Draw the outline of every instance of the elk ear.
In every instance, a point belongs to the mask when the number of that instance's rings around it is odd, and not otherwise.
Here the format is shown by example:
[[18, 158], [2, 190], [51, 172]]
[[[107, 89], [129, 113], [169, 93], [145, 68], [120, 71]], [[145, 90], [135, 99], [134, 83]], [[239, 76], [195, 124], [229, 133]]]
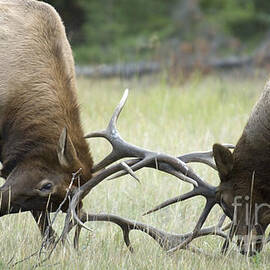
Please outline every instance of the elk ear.
[[233, 167], [233, 156], [229, 149], [219, 144], [214, 144], [213, 147], [213, 154], [214, 158], [220, 177], [221, 181], [222, 181], [226, 180]]
[[67, 133], [67, 129], [65, 127], [62, 131], [62, 132], [59, 139], [59, 143], [57, 151], [59, 162], [61, 166], [65, 167], [69, 167], [73, 165], [75, 165], [74, 164], [78, 158], [77, 159], [77, 154], [74, 146]]

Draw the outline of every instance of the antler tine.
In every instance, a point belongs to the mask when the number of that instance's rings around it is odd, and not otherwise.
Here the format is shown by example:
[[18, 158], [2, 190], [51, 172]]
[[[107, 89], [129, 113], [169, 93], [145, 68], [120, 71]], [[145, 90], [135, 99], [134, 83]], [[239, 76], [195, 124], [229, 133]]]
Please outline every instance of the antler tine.
[[207, 151], [209, 152], [198, 152], [190, 153], [177, 157], [180, 159], [184, 162], [187, 163], [196, 162], [203, 163], [211, 167], [216, 170], [217, 170], [215, 162], [214, 163], [213, 158], [212, 151]]
[[[143, 214], [146, 215], [155, 212], [163, 208], [175, 203], [200, 195], [204, 196], [208, 200], [210, 199], [216, 202], [215, 197], [216, 187], [210, 185], [205, 182], [199, 177], [190, 169], [191, 178], [196, 180], [197, 185], [194, 185], [194, 189], [189, 192], [175, 197], [167, 200], [150, 210]], [[216, 167], [213, 160], [213, 154], [211, 150], [206, 152], [197, 152], [186, 154], [177, 158], [185, 162], [200, 162], [205, 163], [209, 165], [214, 168]], [[167, 172], [169, 165], [161, 163], [160, 168], [159, 169]], [[234, 145], [228, 144], [224, 144], [222, 145], [232, 150], [234, 147]], [[149, 167], [153, 167], [153, 164], [150, 164]]]
[[206, 198], [206, 200], [209, 200], [214, 202], [215, 205], [217, 202], [215, 197], [216, 191], [216, 187], [210, 185], [204, 182], [198, 181], [197, 179], [197, 186], [194, 186], [193, 190], [183, 194], [167, 200], [150, 210], [143, 214], [146, 215], [155, 212], [159, 210], [175, 203], [183, 201], [193, 197], [201, 195], [202, 196]]
[[187, 239], [177, 246], [169, 250], [169, 252], [173, 252], [184, 248], [193, 240], [198, 237], [198, 236], [203, 225], [211, 210], [216, 203], [216, 201], [214, 200], [207, 200], [205, 207], [203, 210], [202, 214], [201, 214], [193, 231]]
[[111, 135], [114, 133], [118, 133], [116, 128], [116, 124], [120, 114], [126, 102], [128, 95], [129, 90], [127, 89], [126, 89], [118, 105], [115, 110], [107, 127], [105, 130], [98, 132], [93, 132], [88, 134], [83, 137], [85, 138], [89, 138], [102, 137], [106, 138], [110, 137], [107, 135]]
[[189, 192], [173, 198], [169, 199], [164, 202], [160, 204], [154, 208], [144, 213], [143, 216], [144, 216], [157, 211], [170, 205], [181, 201], [184, 201], [195, 196], [199, 195], [199, 193], [195, 190], [193, 190]]
[[[118, 154], [114, 152], [116, 151], [112, 151], [110, 154], [97, 164], [92, 168], [92, 173], [94, 173], [98, 171], [115, 162], [122, 158], [123, 157], [116, 155]], [[126, 170], [125, 173], [127, 174]]]
[[129, 174], [137, 181], [140, 183], [140, 180], [139, 179], [135, 174], [131, 167], [126, 164], [125, 162], [121, 162], [121, 164], [124, 170]]
[[[142, 160], [138, 160], [134, 165], [130, 167], [134, 172], [144, 167], [147, 167], [157, 169], [164, 172], [168, 173], [180, 179], [197, 187], [198, 185], [197, 181], [200, 177], [195, 177], [196, 180], [184, 174], [180, 171], [175, 169], [171, 166], [164, 162], [163, 162], [161, 158], [157, 159], [155, 163], [153, 163], [153, 159], [151, 156], [150, 158], [146, 158]], [[112, 180], [128, 174], [129, 173], [125, 171], [121, 171], [108, 178], [108, 180]], [[189, 173], [188, 173], [190, 176], [191, 168], [189, 168]]]
[[113, 147], [113, 149], [111, 153], [96, 165], [93, 167], [92, 171], [95, 172], [99, 170], [124, 157], [126, 157], [120, 153], [122, 152], [117, 151], [113, 143], [114, 136], [119, 137], [119, 134], [117, 130], [116, 125], [118, 118], [126, 102], [128, 95], [129, 90], [127, 89], [126, 89], [118, 105], [115, 110], [107, 127], [105, 130], [98, 132], [94, 132], [87, 135], [83, 138], [91, 138], [102, 137], [106, 139], [110, 142]]
[[[220, 218], [217, 225], [218, 228], [222, 228], [222, 227], [227, 216], [224, 214], [220, 217]], [[224, 229], [225, 228], [221, 229], [224, 230]]]
[[[211, 150], [212, 151], [200, 152], [189, 153], [178, 157], [178, 159], [182, 160], [183, 162], [188, 163], [194, 162], [203, 163], [211, 167], [216, 170], [217, 170], [216, 165], [213, 159], [213, 151]], [[222, 144], [223, 146], [228, 148], [229, 149], [234, 149], [235, 147], [234, 145], [230, 144]]]
[[111, 133], [118, 133], [116, 128], [116, 124], [120, 114], [127, 100], [129, 91], [130, 90], [126, 89], [118, 105], [115, 110], [107, 128], [108, 132]]

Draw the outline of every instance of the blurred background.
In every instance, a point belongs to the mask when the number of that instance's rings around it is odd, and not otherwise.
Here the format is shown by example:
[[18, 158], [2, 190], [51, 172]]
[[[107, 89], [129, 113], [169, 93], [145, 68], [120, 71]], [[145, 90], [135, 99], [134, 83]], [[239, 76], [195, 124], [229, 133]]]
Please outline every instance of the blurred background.
[[264, 0], [146, 0], [44, 0], [54, 6], [60, 14], [65, 24], [68, 36], [72, 46], [76, 63], [79, 67], [77, 72], [92, 76], [112, 76], [116, 75], [129, 76], [151, 73], [166, 69], [170, 72], [171, 76], [177, 76], [181, 72], [187, 73], [196, 70], [207, 72], [218, 69], [227, 69], [252, 66], [261, 67], [268, 66], [268, 60], [270, 56], [270, 0]]

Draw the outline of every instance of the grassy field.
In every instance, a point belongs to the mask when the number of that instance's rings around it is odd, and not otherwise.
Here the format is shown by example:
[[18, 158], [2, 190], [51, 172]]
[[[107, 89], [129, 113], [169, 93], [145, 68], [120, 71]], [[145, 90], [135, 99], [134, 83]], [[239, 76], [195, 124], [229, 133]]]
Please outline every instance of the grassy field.
[[[175, 86], [168, 85], [163, 76], [125, 81], [117, 79], [109, 80], [93, 80], [79, 79], [78, 82], [83, 121], [85, 133], [105, 128], [116, 105], [119, 101], [125, 88], [130, 88], [130, 95], [118, 123], [119, 131], [124, 139], [137, 145], [153, 150], [177, 155], [198, 150], [209, 150], [214, 142], [236, 143], [239, 137], [250, 112], [267, 79], [256, 76], [251, 78], [232, 76], [206, 76], [194, 75], [188, 82]], [[93, 229], [92, 233], [83, 230], [81, 235], [79, 253], [71, 249], [58, 247], [50, 259], [39, 268], [66, 269], [206, 269], [269, 269], [270, 258], [269, 247], [265, 247], [261, 254], [253, 258], [247, 258], [240, 256], [234, 248], [225, 256], [220, 255], [221, 238], [211, 236], [198, 239], [193, 243], [211, 256], [199, 255], [183, 250], [169, 256], [146, 234], [139, 232], [131, 232], [131, 239], [136, 253], [131, 254], [124, 245], [121, 231], [115, 224], [92, 222], [87, 225]], [[85, 200], [83, 207], [92, 213], [111, 213], [146, 223], [170, 232], [182, 233], [192, 230], [205, 201], [199, 198], [176, 204], [151, 215], [142, 217], [142, 213], [167, 199], [189, 190], [191, 186], [171, 176], [149, 169], [144, 169], [137, 174], [141, 181], [140, 185], [129, 176], [111, 181], [105, 181], [95, 188]], [[1, 270], [12, 266], [16, 269], [31, 269], [39, 260], [38, 256], [27, 257], [39, 250], [41, 242], [39, 232], [29, 213], [6, 216], [0, 219], [0, 239], [1, 243], [0, 262]], [[96, 163], [110, 151], [109, 144], [100, 139], [94, 139], [89, 142]], [[202, 165], [192, 165], [198, 174], [211, 184], [218, 185], [219, 181], [216, 172]], [[216, 206], [207, 223], [212, 225], [221, 211]], [[60, 233], [63, 223], [64, 215], [60, 215], [54, 227]], [[17, 264], [22, 259], [27, 259]]]

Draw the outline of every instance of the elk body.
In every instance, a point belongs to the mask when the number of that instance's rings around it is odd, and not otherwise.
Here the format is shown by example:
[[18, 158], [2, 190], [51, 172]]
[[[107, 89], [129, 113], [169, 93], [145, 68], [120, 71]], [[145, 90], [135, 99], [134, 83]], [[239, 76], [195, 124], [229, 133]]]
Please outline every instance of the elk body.
[[[265, 231], [270, 222], [270, 126], [270, 84], [268, 81], [260, 98], [254, 108], [244, 129], [243, 133], [238, 142], [233, 153], [219, 144], [213, 145], [213, 151], [221, 182], [217, 192], [217, 198], [221, 201], [221, 205], [225, 212], [233, 221], [233, 232], [239, 236], [239, 241], [242, 241], [242, 253], [251, 253], [261, 250]], [[248, 243], [253, 236], [255, 247], [253, 250]]]
[[[74, 63], [70, 46], [66, 36], [64, 27], [59, 16], [51, 6], [42, 2], [29, 0], [0, 0], [0, 160], [3, 166], [1, 174], [6, 181], [0, 189], [1, 201], [0, 216], [10, 213], [31, 210], [43, 233], [48, 222], [44, 211], [55, 211], [63, 200], [65, 196], [72, 177], [72, 173], [81, 168], [80, 184], [84, 183], [91, 178], [92, 159], [82, 131], [76, 94], [76, 86], [74, 68]], [[61, 210], [65, 211], [67, 205], [63, 205]], [[78, 185], [77, 181], [74, 186]]]

